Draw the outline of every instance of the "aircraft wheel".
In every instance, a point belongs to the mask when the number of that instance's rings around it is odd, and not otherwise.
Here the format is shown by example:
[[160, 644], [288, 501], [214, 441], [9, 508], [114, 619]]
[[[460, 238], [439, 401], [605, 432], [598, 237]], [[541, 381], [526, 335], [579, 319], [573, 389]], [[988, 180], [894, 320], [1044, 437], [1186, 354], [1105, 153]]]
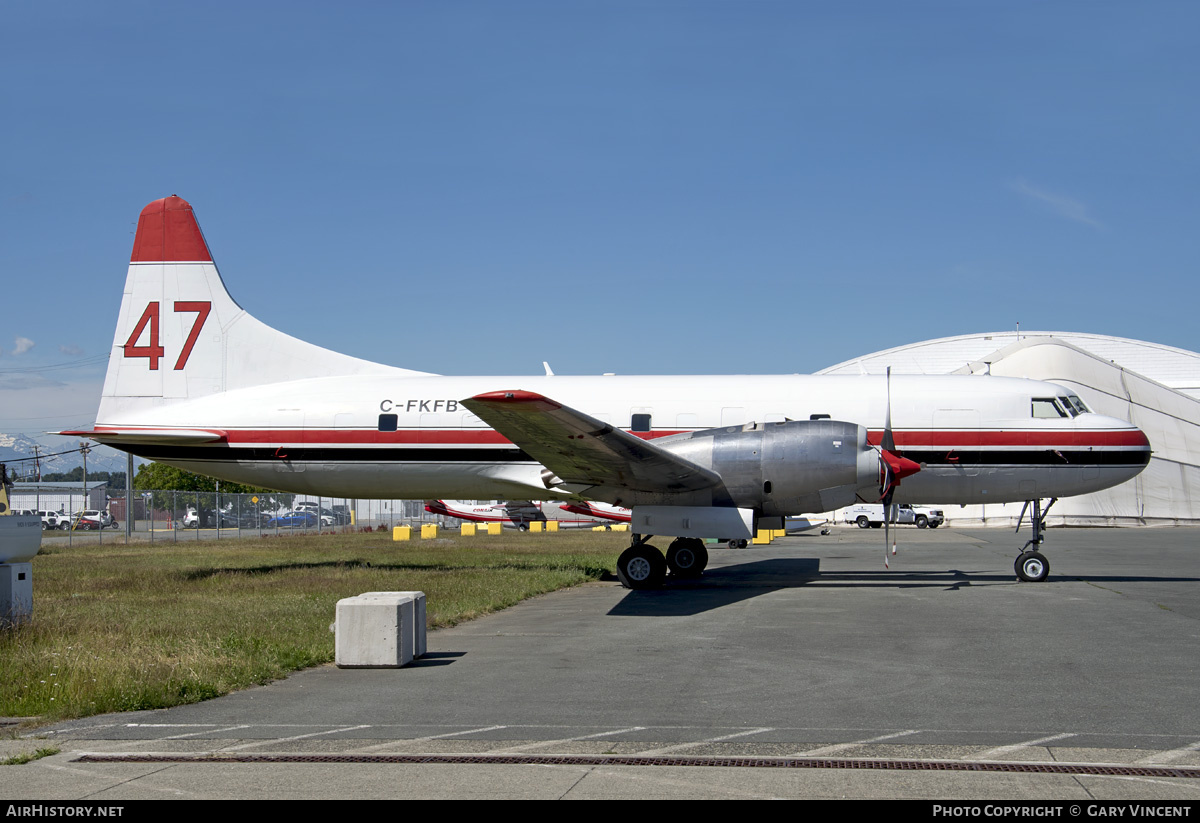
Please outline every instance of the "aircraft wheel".
[[669, 547], [666, 556], [666, 564], [673, 575], [683, 578], [696, 578], [700, 576], [707, 565], [708, 559], [708, 553], [702, 541], [695, 538], [677, 538]]
[[619, 557], [617, 563], [617, 572], [622, 585], [630, 589], [640, 590], [661, 588], [666, 575], [667, 564], [661, 552], [653, 546], [646, 544], [640, 544], [626, 549]]
[[929, 523], [927, 517], [921, 516], [916, 519], [915, 524], [918, 529], [924, 529], [928, 527]]
[[1014, 565], [1016, 573], [1019, 579], [1026, 582], [1041, 582], [1047, 578], [1049, 570], [1049, 563], [1043, 555], [1035, 551], [1030, 551], [1020, 554]]
[[857, 526], [861, 529], [867, 529], [870, 525], [869, 519], [865, 516], [859, 516], [856, 521]]
[[729, 549], [744, 549], [749, 545], [747, 540], [743, 539], [730, 539], [727, 544]]
[[518, 530], [522, 532], [528, 531], [529, 527], [526, 523], [522, 523], [518, 525]]

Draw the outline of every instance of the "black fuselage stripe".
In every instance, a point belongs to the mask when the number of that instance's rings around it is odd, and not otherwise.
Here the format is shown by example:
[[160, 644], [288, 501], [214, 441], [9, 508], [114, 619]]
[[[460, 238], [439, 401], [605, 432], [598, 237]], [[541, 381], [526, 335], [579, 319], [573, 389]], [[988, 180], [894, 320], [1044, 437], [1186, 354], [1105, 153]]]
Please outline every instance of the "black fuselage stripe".
[[942, 449], [926, 451], [905, 448], [901, 453], [905, 458], [930, 466], [979, 465], [997, 466], [1002, 465], [1033, 466], [1136, 466], [1149, 464], [1150, 450], [985, 450], [971, 451]]

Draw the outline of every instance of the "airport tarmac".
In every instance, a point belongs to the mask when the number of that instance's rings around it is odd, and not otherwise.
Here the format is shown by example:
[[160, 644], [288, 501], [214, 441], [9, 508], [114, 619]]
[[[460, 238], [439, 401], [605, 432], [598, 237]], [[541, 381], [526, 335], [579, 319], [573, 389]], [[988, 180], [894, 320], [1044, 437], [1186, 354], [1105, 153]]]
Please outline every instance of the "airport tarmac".
[[429, 635], [429, 655], [407, 668], [379, 670], [316, 668], [263, 687], [176, 709], [92, 717], [38, 730], [36, 735], [0, 743], [0, 756], [54, 744], [61, 753], [0, 771], [0, 794], [7, 799], [111, 801], [150, 798], [889, 798], [1197, 801], [1200, 797], [1200, 529], [1050, 529], [1045, 549], [1052, 568], [1045, 583], [1017, 583], [1012, 562], [1029, 533], [1003, 529], [900, 530], [899, 551], [885, 571], [883, 531], [836, 528], [828, 537], [812, 532], [744, 550], [714, 549], [704, 578], [639, 593], [605, 581], [542, 596], [502, 612]]

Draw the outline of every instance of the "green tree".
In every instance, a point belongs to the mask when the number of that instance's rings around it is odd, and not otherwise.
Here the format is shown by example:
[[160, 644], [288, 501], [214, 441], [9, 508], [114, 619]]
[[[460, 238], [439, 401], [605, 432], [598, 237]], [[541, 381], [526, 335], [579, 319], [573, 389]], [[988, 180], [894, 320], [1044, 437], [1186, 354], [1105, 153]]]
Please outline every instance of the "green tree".
[[[228, 481], [223, 481], [156, 462], [150, 462], [139, 467], [133, 485], [135, 490], [155, 492], [152, 505], [157, 509], [170, 509], [174, 506], [183, 507], [198, 504], [201, 509], [217, 508], [216, 494], [218, 481], [223, 502], [226, 495], [241, 494], [253, 494], [259, 497], [258, 508], [291, 507], [295, 495]], [[173, 495], [171, 491], [201, 493], [189, 495]]]

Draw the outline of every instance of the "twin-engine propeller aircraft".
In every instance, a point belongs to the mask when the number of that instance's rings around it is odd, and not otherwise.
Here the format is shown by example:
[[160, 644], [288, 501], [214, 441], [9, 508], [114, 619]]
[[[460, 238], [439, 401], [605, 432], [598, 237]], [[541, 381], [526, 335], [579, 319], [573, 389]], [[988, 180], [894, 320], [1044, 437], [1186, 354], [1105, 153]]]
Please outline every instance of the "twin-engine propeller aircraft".
[[[682, 577], [699, 575], [708, 561], [702, 538], [745, 541], [760, 528], [781, 528], [787, 515], [830, 511], [858, 501], [949, 504], [1030, 501], [1034, 508], [1034, 536], [1015, 564], [1022, 579], [1044, 579], [1041, 499], [1089, 493], [1126, 481], [1141, 472], [1151, 456], [1147, 437], [1130, 423], [1091, 413], [1076, 395], [1052, 383], [987, 376], [580, 376], [450, 377], [382, 365], [332, 352], [274, 330], [247, 314], [227, 293], [189, 203], [174, 195], [147, 205], [141, 214], [95, 429], [79, 433], [133, 454], [211, 476], [293, 492], [346, 497], [597, 501], [632, 509], [633, 543], [618, 560], [619, 577], [630, 588], [658, 587], [668, 571]], [[650, 535], [674, 536], [665, 556], [647, 542]]]

